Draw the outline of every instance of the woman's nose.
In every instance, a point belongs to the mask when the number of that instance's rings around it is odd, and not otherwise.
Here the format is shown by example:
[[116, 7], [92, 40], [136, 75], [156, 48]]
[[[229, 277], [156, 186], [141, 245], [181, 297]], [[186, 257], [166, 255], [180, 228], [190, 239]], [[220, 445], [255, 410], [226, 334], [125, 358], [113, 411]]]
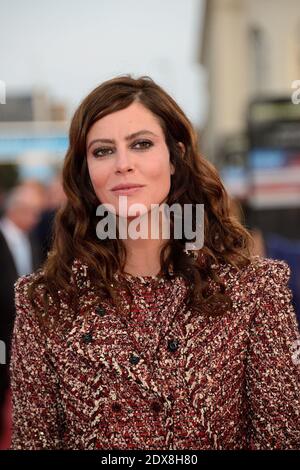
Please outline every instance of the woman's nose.
[[116, 164], [116, 171], [120, 171], [123, 172], [133, 168], [133, 160], [129, 154], [129, 151], [126, 149], [119, 149], [117, 153]]

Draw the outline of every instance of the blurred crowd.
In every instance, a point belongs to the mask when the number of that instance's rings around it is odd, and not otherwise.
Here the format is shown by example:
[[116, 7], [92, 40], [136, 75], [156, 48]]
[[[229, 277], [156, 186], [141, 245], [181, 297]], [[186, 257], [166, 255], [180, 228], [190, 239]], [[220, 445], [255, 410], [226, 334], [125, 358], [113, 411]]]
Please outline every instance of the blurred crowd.
[[65, 198], [60, 175], [56, 175], [47, 185], [35, 180], [27, 180], [15, 186], [1, 198], [0, 229], [0, 255], [2, 276], [0, 286], [0, 322], [1, 340], [5, 347], [5, 363], [0, 365], [0, 442], [6, 431], [7, 423], [7, 417], [6, 413], [9, 388], [9, 367], [11, 347], [11, 340], [15, 316], [14, 293], [14, 283], [21, 276], [29, 274], [41, 267], [50, 248], [52, 236], [54, 216], [56, 212], [65, 202]]

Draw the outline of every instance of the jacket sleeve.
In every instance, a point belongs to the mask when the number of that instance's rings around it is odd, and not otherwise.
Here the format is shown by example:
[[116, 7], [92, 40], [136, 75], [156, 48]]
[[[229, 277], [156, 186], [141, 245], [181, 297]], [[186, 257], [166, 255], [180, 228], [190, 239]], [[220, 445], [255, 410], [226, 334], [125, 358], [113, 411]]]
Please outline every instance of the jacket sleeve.
[[249, 421], [248, 436], [248, 449], [287, 449], [294, 450], [300, 448], [300, 341], [299, 328], [294, 308], [291, 302], [293, 294], [287, 285], [290, 275], [290, 268], [286, 262], [275, 260], [267, 260], [263, 270], [256, 280], [258, 286], [254, 295], [255, 313], [251, 322], [249, 334], [249, 346], [246, 370], [246, 385], [247, 405]]
[[15, 293], [16, 315], [12, 343], [12, 351], [10, 367], [13, 413], [12, 414], [13, 424], [11, 450], [22, 450], [61, 449], [61, 436], [63, 425], [63, 416], [59, 400], [59, 390], [57, 378], [47, 350], [46, 343], [27, 297], [27, 292], [30, 276], [23, 276], [15, 283]]

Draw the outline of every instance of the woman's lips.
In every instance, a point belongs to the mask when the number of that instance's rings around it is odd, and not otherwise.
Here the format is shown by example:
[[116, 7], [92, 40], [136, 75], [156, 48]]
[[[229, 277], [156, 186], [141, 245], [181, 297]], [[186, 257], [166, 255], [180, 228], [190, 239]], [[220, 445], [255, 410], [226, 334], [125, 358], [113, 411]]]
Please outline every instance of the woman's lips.
[[143, 189], [144, 186], [138, 186], [140, 187], [126, 188], [121, 189], [113, 190], [114, 193], [120, 195], [130, 195], [138, 191], [139, 190]]

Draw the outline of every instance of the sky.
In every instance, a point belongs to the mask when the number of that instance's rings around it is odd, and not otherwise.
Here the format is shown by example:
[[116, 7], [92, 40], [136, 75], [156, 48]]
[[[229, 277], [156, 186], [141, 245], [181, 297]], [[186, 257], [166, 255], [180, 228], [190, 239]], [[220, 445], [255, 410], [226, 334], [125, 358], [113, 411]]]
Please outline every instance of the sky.
[[103, 81], [117, 75], [130, 73], [135, 77], [142, 75], [149, 75], [168, 91], [177, 101], [194, 124], [201, 127], [204, 123], [207, 106], [206, 81], [206, 72], [198, 62], [203, 16], [203, 0], [197, 0], [54, 0], [0, 0], [0, 79], [5, 82], [7, 95], [35, 89], [46, 90], [53, 99], [64, 102], [70, 115], [86, 94]]

